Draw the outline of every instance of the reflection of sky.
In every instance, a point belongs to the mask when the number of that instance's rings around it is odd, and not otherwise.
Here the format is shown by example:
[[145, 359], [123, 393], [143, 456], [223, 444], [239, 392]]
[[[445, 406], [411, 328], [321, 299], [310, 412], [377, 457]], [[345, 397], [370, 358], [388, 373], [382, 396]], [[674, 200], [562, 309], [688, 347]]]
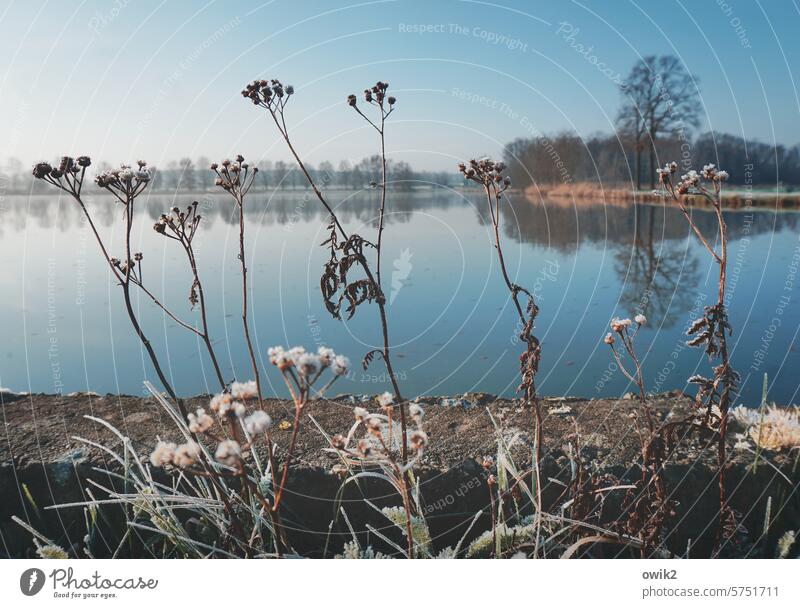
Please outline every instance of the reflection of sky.
[[[620, 395], [627, 387], [618, 373], [606, 374], [611, 358], [601, 341], [611, 316], [633, 314], [646, 298], [649, 325], [638, 339], [649, 390], [683, 389], [686, 377], [709, 369], [701, 353], [683, 346], [682, 331], [696, 308], [714, 300], [716, 269], [687, 233], [685, 220], [669, 208], [619, 206], [542, 204], [516, 200], [506, 215], [506, 255], [516, 281], [539, 294], [540, 314], [536, 329], [544, 344], [539, 382], [543, 395]], [[70, 201], [37, 196], [10, 200], [0, 223], [0, 289], [4, 295], [0, 310], [3, 338], [0, 353], [0, 385], [19, 391], [80, 390], [140, 392], [144, 358], [93, 242]], [[389, 310], [391, 336], [405, 393], [514, 392], [519, 344], [514, 341], [514, 318], [501, 282], [481, 209], [451, 193], [396, 195], [386, 235], [383, 273], [389, 289], [394, 262], [408, 248], [411, 266]], [[254, 332], [261, 355], [273, 344], [327, 344], [357, 360], [378, 341], [376, 307], [363, 305], [351, 321], [335, 322], [323, 308], [317, 282], [326, 251], [317, 246], [325, 237], [326, 217], [287, 194], [264, 209], [264, 200], [252, 198], [247, 235], [254, 301]], [[739, 212], [728, 214], [730, 242], [729, 291], [732, 295], [733, 363], [745, 380], [743, 395], [748, 404], [759, 400], [762, 373], [769, 372], [771, 398], [783, 403], [797, 401], [799, 358], [793, 346], [800, 323], [798, 306], [782, 304], [782, 297], [794, 298], [792, 270], [797, 271], [797, 213], [758, 212], [751, 218]], [[196, 241], [210, 314], [212, 333], [226, 377], [249, 377], [239, 318], [240, 294], [235, 227], [227, 221], [229, 202], [217, 197], [206, 204], [204, 225]], [[146, 282], [184, 319], [197, 320], [187, 303], [189, 277], [177, 247], [151, 230], [152, 218], [173, 199], [153, 197], [134, 231], [135, 249], [143, 250]], [[195, 340], [143, 300], [139, 303], [145, 329], [163, 358], [179, 392], [192, 394], [215, 389], [204, 352]], [[113, 256], [120, 249], [118, 208], [103, 199], [91, 204]], [[373, 199], [361, 195], [341, 203], [347, 227], [369, 234]], [[386, 387], [379, 360], [365, 374], [358, 370], [337, 388], [342, 392], [377, 393]], [[699, 225], [711, 228], [712, 216], [697, 211]]]

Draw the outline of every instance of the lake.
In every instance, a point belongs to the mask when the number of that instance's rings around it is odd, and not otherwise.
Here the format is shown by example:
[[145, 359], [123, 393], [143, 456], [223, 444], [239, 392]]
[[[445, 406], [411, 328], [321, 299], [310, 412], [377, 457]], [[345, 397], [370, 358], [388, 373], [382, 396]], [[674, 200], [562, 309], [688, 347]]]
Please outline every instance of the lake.
[[[541, 311], [534, 331], [542, 340], [542, 362], [538, 379], [540, 394], [552, 396], [615, 397], [631, 390], [602, 341], [612, 317], [644, 312], [649, 322], [636, 339], [649, 392], [685, 389], [687, 376], [710, 369], [702, 351], [684, 346], [684, 329], [716, 295], [716, 267], [691, 234], [681, 213], [669, 205], [606, 204], [564, 200], [532, 201], [513, 195], [503, 211], [504, 251], [513, 280], [536, 294]], [[522, 347], [514, 336], [516, 317], [500, 277], [483, 200], [479, 195], [442, 189], [390, 195], [384, 245], [384, 278], [396, 371], [405, 396], [458, 394], [470, 391], [512, 395], [518, 382], [516, 361]], [[1, 305], [0, 387], [23, 392], [81, 391], [142, 393], [144, 379], [155, 377], [122, 309], [122, 298], [74, 201], [63, 196], [5, 196], [0, 213]], [[270, 369], [265, 350], [271, 345], [328, 345], [356, 361], [381, 343], [376, 305], [361, 305], [352, 320], [336, 321], [324, 309], [317, 285], [327, 251], [318, 246], [326, 237], [327, 218], [316, 199], [300, 192], [256, 193], [246, 202], [248, 263], [252, 285], [252, 331], [263, 366]], [[798, 212], [739, 210], [726, 213], [729, 233], [729, 281], [732, 363], [742, 376], [741, 402], [758, 405], [764, 373], [769, 375], [769, 399], [782, 404], [796, 403], [800, 377], [797, 337], [800, 323], [796, 284], [799, 259]], [[187, 301], [191, 279], [179, 246], [154, 232], [152, 223], [164, 210], [199, 199], [203, 218], [196, 244], [210, 315], [212, 337], [226, 377], [245, 379], [251, 376], [241, 330], [237, 231], [232, 200], [218, 194], [187, 194], [140, 197], [133, 249], [144, 253], [143, 269], [148, 287], [188, 323], [200, 322]], [[178, 392], [185, 395], [215, 391], [214, 377], [201, 343], [143, 298], [138, 299], [142, 322]], [[346, 228], [373, 239], [377, 193], [330, 192]], [[122, 257], [121, 212], [109, 196], [89, 196], [89, 207], [114, 256]], [[365, 373], [358, 369], [335, 385], [334, 393], [375, 394], [389, 387], [379, 359]], [[277, 371], [266, 369], [267, 392], [284, 395]], [[707, 211], [694, 211], [699, 225], [713, 237], [715, 219]]]

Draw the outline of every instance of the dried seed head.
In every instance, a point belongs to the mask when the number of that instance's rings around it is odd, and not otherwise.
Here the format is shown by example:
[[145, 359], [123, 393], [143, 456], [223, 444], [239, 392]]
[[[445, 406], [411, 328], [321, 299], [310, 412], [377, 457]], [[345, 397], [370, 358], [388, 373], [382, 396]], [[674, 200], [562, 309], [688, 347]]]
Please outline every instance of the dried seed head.
[[355, 107], [357, 103], [357, 99], [355, 95], [354, 94], [350, 94], [347, 98], [347, 102], [349, 106]]
[[216, 413], [220, 418], [227, 417], [240, 417], [244, 415], [246, 410], [245, 406], [240, 402], [234, 400], [231, 394], [227, 393], [220, 393], [212, 398], [209, 405], [210, 409]]
[[174, 458], [176, 447], [177, 447], [175, 443], [169, 442], [159, 441], [150, 456], [150, 461], [153, 466], [158, 467], [162, 467], [169, 464], [172, 464]]
[[612, 333], [608, 333], [604, 338], [604, 343], [608, 345], [613, 345], [615, 341], [615, 340]]
[[245, 382], [232, 382], [230, 389], [230, 393], [233, 398], [246, 401], [258, 397], [258, 390], [257, 383], [253, 380]]
[[417, 403], [411, 403], [409, 406], [409, 413], [411, 417], [417, 424], [421, 423], [425, 413], [422, 407]]
[[201, 407], [196, 410], [196, 413], [188, 413], [188, 427], [191, 433], [203, 433], [209, 430], [213, 425], [213, 418]]
[[261, 410], [256, 410], [244, 420], [245, 427], [248, 433], [253, 436], [266, 432], [272, 425], [272, 419], [267, 413]]
[[621, 319], [616, 317], [611, 320], [610, 326], [612, 330], [618, 333], [622, 333], [625, 329], [631, 325], [632, 321], [628, 318]]
[[358, 451], [362, 456], [367, 457], [371, 456], [372, 448], [369, 442], [364, 439], [358, 441], [357, 447]]
[[34, 165], [32, 174], [38, 179], [42, 179], [46, 176], [51, 174], [53, 170], [50, 164], [46, 162], [42, 161]]
[[376, 416], [370, 416], [364, 421], [368, 431], [372, 434], [376, 436], [381, 436], [381, 420]]
[[348, 358], [342, 355], [336, 355], [331, 364], [331, 370], [334, 375], [339, 376], [347, 374], [347, 373], [350, 368], [350, 362]]
[[424, 451], [428, 444], [428, 438], [427, 434], [423, 431], [419, 430], [415, 430], [410, 433], [408, 437], [410, 447], [414, 450], [420, 452]]
[[215, 453], [215, 457], [219, 462], [232, 467], [236, 466], [241, 461], [241, 448], [238, 442], [231, 440], [225, 440], [220, 442]]
[[201, 452], [201, 448], [196, 442], [190, 441], [177, 447], [174, 453], [173, 464], [178, 467], [184, 469], [192, 466], [200, 456]]

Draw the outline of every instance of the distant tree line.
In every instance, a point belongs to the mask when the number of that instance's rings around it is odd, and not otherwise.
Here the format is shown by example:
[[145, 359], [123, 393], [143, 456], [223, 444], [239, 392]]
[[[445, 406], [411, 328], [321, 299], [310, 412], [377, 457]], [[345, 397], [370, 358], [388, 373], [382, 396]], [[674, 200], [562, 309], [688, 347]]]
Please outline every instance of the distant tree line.
[[[635, 148], [630, 142], [618, 135], [595, 135], [588, 138], [582, 138], [572, 133], [559, 133], [540, 137], [513, 140], [505, 149], [505, 158], [514, 186], [524, 188], [534, 183], [547, 184], [592, 182], [606, 186], [625, 184], [630, 187], [637, 182], [635, 171]], [[688, 141], [672, 136], [662, 138], [658, 141], [654, 158], [644, 158], [639, 168], [646, 179], [640, 179], [637, 188], [650, 187], [650, 174], [655, 175], [655, 169], [674, 159], [679, 159], [683, 169], [702, 167], [705, 162], [713, 162], [729, 172], [731, 185], [775, 186], [778, 182], [788, 189], [800, 185], [800, 144], [792, 147], [777, 146], [745, 139], [731, 134], [705, 132]]]
[[[213, 190], [215, 175], [209, 168], [212, 161], [205, 157], [200, 157], [195, 160], [187, 157], [176, 161], [172, 161], [163, 166], [150, 166], [153, 173], [153, 191], [208, 191]], [[343, 161], [336, 165], [328, 161], [322, 161], [317, 166], [307, 165], [316, 182], [324, 187], [355, 190], [373, 188], [381, 178], [380, 156], [375, 155], [354, 163]], [[416, 171], [405, 161], [388, 161], [388, 179], [394, 189], [404, 191], [461, 182], [454, 172]], [[279, 160], [254, 162], [260, 170], [254, 185], [255, 190], [306, 190], [309, 183], [293, 164]], [[0, 173], [0, 190], [7, 192], [39, 192], [43, 185], [39, 180], [33, 180], [29, 168], [15, 158], [10, 158]], [[94, 170], [99, 171], [112, 168], [107, 162], [99, 162]]]
[[582, 138], [573, 133], [544, 134], [512, 141], [505, 149], [505, 159], [516, 187], [525, 188], [533, 183], [546, 184], [592, 182], [654, 188], [657, 168], [672, 160], [678, 161], [682, 170], [698, 169], [708, 162], [713, 162], [730, 173], [732, 183], [753, 185], [800, 184], [800, 145], [789, 147], [766, 144], [729, 134], [709, 132], [696, 135], [701, 109], [697, 77], [688, 74], [675, 56], [648, 56], [637, 62], [620, 88], [622, 100], [616, 123], [616, 132], [610, 135], [602, 134]]

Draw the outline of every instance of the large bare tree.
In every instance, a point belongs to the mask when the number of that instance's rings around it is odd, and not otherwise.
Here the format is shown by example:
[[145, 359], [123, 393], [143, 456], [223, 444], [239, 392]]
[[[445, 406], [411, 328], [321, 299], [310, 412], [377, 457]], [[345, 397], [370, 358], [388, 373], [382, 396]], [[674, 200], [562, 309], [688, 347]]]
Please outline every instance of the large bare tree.
[[618, 116], [618, 126], [623, 136], [631, 142], [634, 153], [634, 169], [637, 189], [641, 189], [642, 154], [646, 148], [649, 153], [650, 188], [655, 188], [655, 173], [657, 154], [656, 145], [659, 138], [668, 135], [689, 139], [687, 131], [699, 125], [700, 104], [696, 77], [688, 73], [677, 57], [670, 56], [647, 56], [636, 63], [621, 88], [623, 103]]

